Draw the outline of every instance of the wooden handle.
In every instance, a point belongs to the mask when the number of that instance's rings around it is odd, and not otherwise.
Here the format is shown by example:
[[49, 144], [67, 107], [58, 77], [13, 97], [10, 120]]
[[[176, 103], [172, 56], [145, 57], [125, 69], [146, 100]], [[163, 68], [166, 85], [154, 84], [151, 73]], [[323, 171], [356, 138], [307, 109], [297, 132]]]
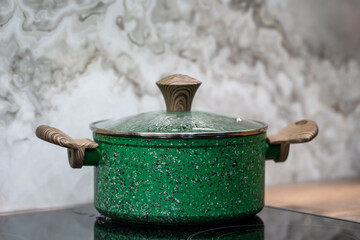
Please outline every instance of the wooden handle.
[[64, 147], [68, 148], [68, 157], [69, 163], [72, 168], [81, 168], [83, 165], [85, 153], [85, 148], [89, 148], [93, 149], [98, 147], [97, 143], [88, 139], [73, 139], [58, 129], [45, 125], [40, 125], [36, 130], [36, 136], [41, 139], [48, 142]]
[[289, 144], [300, 143], [308, 142], [315, 138], [318, 133], [318, 126], [314, 121], [310, 120], [301, 120], [288, 125], [276, 134], [267, 136], [267, 140], [269, 144], [274, 145], [280, 145], [280, 156], [274, 161], [281, 162], [285, 161], [288, 155], [289, 151]]
[[193, 98], [198, 88], [201, 84], [201, 82], [197, 80], [186, 75], [174, 74], [176, 75], [171, 75], [161, 79], [156, 84], [160, 89], [162, 93], [165, 100], [166, 104], [167, 111], [190, 111]]
[[285, 144], [302, 143], [310, 141], [318, 134], [318, 127], [316, 123], [314, 121], [310, 120], [301, 120], [290, 124], [284, 128], [279, 132], [276, 134], [267, 136], [269, 143], [274, 144]]

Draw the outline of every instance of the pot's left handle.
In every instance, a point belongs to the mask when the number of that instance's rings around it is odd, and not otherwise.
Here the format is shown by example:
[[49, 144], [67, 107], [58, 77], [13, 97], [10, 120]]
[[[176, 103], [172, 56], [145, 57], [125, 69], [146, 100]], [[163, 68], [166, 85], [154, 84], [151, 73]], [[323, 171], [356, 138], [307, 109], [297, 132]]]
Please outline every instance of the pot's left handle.
[[69, 163], [72, 168], [80, 168], [84, 165], [85, 153], [85, 149], [95, 149], [99, 146], [97, 143], [91, 140], [87, 139], [73, 139], [58, 129], [45, 125], [40, 125], [36, 130], [36, 136], [41, 139], [48, 142], [64, 147], [68, 148], [68, 157]]

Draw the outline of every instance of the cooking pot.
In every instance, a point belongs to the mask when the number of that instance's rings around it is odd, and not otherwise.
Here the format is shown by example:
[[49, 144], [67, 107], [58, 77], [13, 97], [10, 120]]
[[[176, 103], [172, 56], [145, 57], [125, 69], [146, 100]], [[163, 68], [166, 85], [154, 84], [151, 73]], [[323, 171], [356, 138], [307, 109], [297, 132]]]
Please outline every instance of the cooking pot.
[[188, 76], [176, 74], [166, 77], [157, 82], [166, 102], [167, 111], [148, 112], [116, 120], [107, 120], [95, 122], [90, 125], [93, 135], [94, 141], [87, 139], [74, 139], [57, 129], [43, 125], [36, 128], [36, 135], [43, 140], [68, 148], [68, 157], [71, 167], [95, 166], [94, 183], [95, 192], [94, 205], [101, 214], [119, 221], [155, 224], [197, 224], [221, 222], [255, 215], [264, 207], [264, 175], [265, 159], [272, 159], [276, 162], [282, 162], [286, 160], [289, 150], [289, 144], [307, 142], [314, 138], [318, 132], [317, 124], [310, 120], [303, 120], [290, 124], [275, 135], [266, 135], [267, 125], [260, 121], [233, 118], [199, 111], [190, 111], [193, 97], [201, 82]]

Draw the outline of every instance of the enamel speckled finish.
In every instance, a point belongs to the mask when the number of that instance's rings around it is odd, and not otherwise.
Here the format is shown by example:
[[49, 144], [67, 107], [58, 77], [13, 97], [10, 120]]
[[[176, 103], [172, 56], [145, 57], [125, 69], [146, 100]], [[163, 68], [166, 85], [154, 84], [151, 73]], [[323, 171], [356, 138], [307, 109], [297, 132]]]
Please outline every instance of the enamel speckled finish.
[[111, 218], [129, 222], [160, 224], [181, 224], [206, 223], [229, 220], [250, 215], [254, 215], [264, 207], [264, 174], [266, 137], [265, 133], [245, 137], [194, 139], [152, 139], [111, 136], [94, 133], [94, 139], [99, 145], [99, 150], [101, 157], [95, 169], [95, 206], [99, 212]]

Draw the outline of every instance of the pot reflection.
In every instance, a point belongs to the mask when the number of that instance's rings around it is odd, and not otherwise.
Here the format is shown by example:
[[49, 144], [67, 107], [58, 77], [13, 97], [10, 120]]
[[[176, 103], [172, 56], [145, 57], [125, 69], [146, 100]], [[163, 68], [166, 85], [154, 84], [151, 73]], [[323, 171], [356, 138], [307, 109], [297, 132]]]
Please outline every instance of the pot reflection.
[[264, 222], [258, 217], [256, 216], [249, 219], [245, 219], [225, 224], [211, 225], [185, 226], [155, 226], [149, 225], [129, 224], [109, 221], [105, 218], [98, 218], [94, 225], [94, 240], [113, 240], [128, 239], [132, 240], [145, 239], [153, 240], [158, 239], [166, 240], [164, 239], [202, 239], [206, 240], [219, 239], [229, 239], [252, 240], [264, 240]]

